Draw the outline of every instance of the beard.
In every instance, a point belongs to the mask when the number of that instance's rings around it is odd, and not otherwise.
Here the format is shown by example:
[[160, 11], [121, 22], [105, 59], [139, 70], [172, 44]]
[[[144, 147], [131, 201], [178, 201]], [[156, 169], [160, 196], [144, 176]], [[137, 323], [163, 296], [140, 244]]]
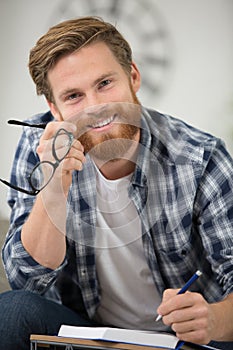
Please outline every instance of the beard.
[[119, 129], [115, 132], [106, 133], [97, 138], [92, 137], [88, 132], [79, 137], [79, 140], [83, 146], [86, 154], [88, 153], [91, 157], [107, 162], [108, 161], [115, 161], [119, 159], [124, 157], [134, 142], [134, 139], [138, 132], [139, 128], [136, 125], [122, 124], [119, 123], [117, 128]]
[[[111, 103], [104, 105], [93, 107], [88, 112], [88, 108], [85, 112], [85, 116], [83, 119], [83, 128], [82, 125], [81, 118], [79, 118], [79, 128], [80, 132], [77, 138], [80, 141], [84, 148], [85, 153], [96, 159], [106, 162], [110, 161], [114, 162], [121, 158], [125, 158], [127, 153], [135, 143], [135, 137], [139, 132], [140, 128], [141, 110], [141, 106], [134, 92], [132, 90], [133, 101], [132, 103], [122, 102]], [[101, 135], [95, 134], [90, 130], [86, 130], [86, 125], [93, 125], [100, 120], [104, 118], [106, 120], [112, 116], [116, 116], [116, 121], [113, 121], [113, 126], [109, 132], [101, 133]]]

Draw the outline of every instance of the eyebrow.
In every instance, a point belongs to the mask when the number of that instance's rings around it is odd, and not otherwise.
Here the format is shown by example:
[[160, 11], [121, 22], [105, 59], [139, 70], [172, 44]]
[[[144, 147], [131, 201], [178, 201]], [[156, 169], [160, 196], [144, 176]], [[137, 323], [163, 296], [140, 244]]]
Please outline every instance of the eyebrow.
[[101, 76], [94, 81], [93, 86], [94, 86], [103, 80], [107, 78], [112, 76], [116, 76], [117, 74], [116, 72], [112, 71], [110, 71], [110, 72], [102, 74]]
[[78, 89], [74, 88], [70, 89], [67, 89], [62, 92], [58, 95], [58, 98], [61, 99], [65, 97], [67, 95], [73, 94], [74, 93], [78, 91]]

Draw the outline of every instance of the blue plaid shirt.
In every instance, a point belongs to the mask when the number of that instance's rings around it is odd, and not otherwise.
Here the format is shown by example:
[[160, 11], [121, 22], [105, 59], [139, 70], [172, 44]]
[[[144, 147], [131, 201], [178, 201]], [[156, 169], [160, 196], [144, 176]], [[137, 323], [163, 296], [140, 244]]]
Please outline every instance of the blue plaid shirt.
[[[146, 258], [157, 288], [161, 295], [166, 288], [180, 288], [198, 268], [204, 273], [190, 290], [199, 292], [210, 302], [218, 301], [233, 291], [233, 162], [221, 140], [190, 126], [179, 120], [152, 110], [143, 109], [139, 151], [135, 170], [128, 189], [128, 193], [134, 204], [141, 220], [143, 245]], [[25, 250], [21, 242], [21, 229], [32, 208], [35, 198], [13, 190], [9, 191], [9, 204], [12, 210], [10, 227], [3, 250], [3, 260], [10, 284], [13, 289], [23, 289], [32, 291], [60, 301], [75, 311], [87, 313], [89, 317], [93, 317], [101, 299], [95, 263], [96, 185], [95, 167], [88, 156], [82, 172], [73, 172], [73, 179], [67, 202], [67, 252], [65, 261], [58, 269], [52, 270], [39, 265]], [[27, 189], [28, 183], [26, 176], [39, 159], [35, 151], [41, 135], [41, 130], [25, 127], [19, 143], [12, 168], [11, 182]], [[54, 119], [49, 112], [34, 117], [31, 122], [49, 122]]]

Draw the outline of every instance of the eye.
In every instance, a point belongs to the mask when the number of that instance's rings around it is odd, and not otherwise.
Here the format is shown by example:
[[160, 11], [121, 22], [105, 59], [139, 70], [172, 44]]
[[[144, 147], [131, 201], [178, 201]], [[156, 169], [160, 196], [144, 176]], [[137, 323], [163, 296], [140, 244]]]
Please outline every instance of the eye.
[[79, 101], [82, 97], [83, 94], [82, 94], [78, 92], [72, 92], [66, 95], [64, 100], [66, 101], [64, 102], [71, 103], [75, 103]]
[[79, 97], [80, 96], [76, 93], [74, 93], [70, 95], [66, 98], [69, 100], [73, 100]]
[[99, 88], [101, 88], [107, 86], [111, 83], [111, 80], [110, 79], [106, 79], [100, 82], [102, 83], [99, 84]]

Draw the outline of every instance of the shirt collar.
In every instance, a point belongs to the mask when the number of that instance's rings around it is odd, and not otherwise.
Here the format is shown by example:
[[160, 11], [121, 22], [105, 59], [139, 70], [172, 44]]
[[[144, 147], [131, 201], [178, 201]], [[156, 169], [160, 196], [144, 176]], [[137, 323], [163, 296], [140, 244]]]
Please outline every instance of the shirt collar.
[[140, 133], [139, 150], [136, 165], [133, 177], [132, 178], [132, 183], [138, 186], [143, 187], [146, 185], [149, 171], [150, 149], [151, 147], [151, 134], [149, 126], [147, 122], [146, 117], [148, 113], [142, 106], [141, 125]]

